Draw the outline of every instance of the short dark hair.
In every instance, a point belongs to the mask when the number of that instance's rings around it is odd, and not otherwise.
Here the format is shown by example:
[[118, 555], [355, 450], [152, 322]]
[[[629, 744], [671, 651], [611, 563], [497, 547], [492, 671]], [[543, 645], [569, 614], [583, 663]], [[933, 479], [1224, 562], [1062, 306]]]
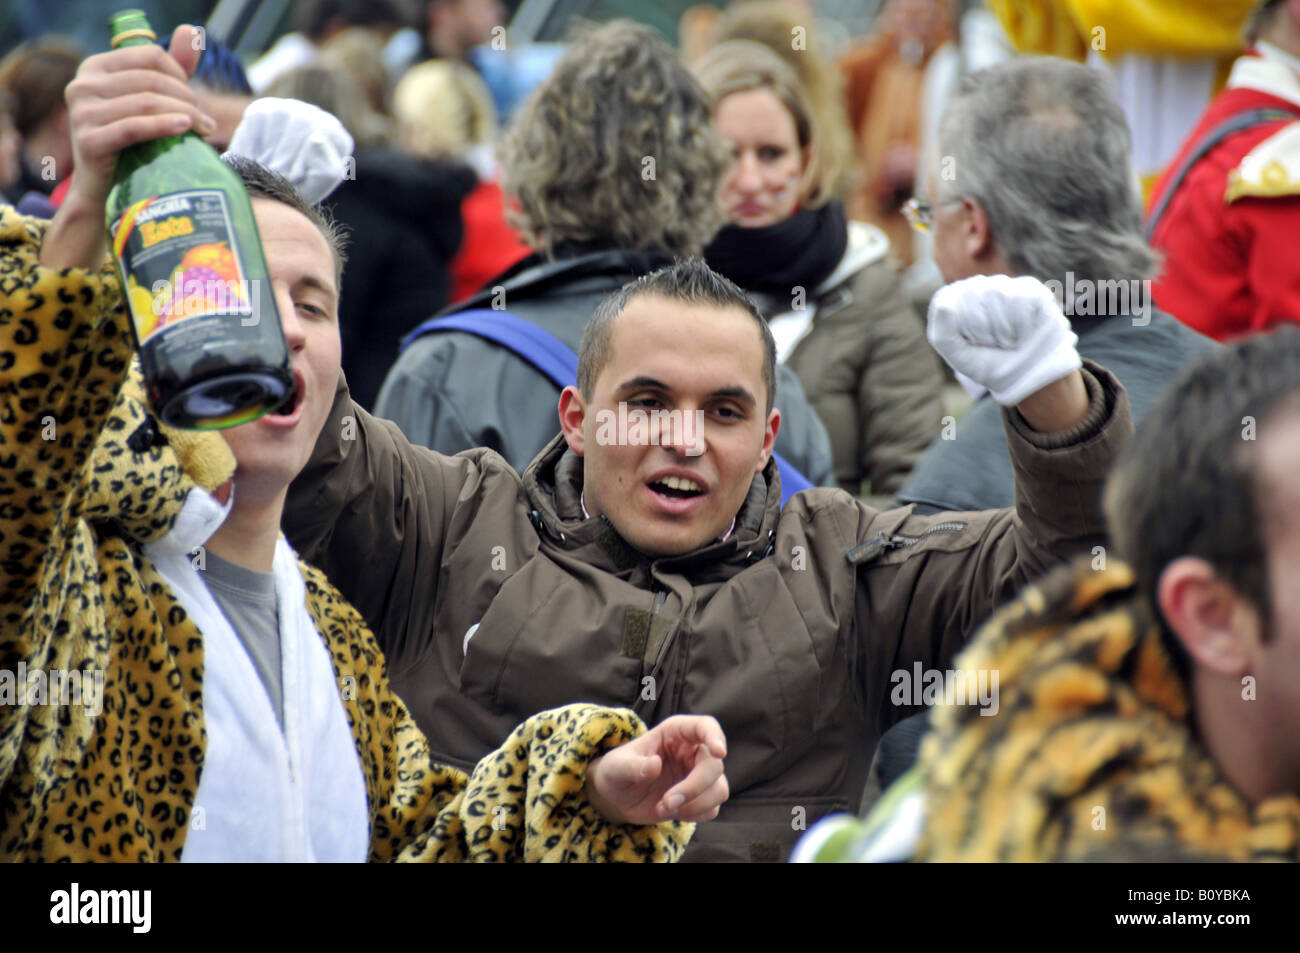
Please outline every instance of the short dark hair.
[[633, 299], [655, 296], [687, 304], [739, 309], [752, 317], [757, 325], [763, 345], [763, 380], [767, 392], [765, 413], [772, 411], [775, 394], [775, 343], [768, 324], [749, 296], [729, 279], [714, 271], [700, 257], [678, 259], [674, 264], [639, 277], [601, 301], [585, 328], [579, 352], [578, 385], [583, 397], [590, 399], [596, 379], [608, 360], [610, 335], [613, 322]]
[[301, 213], [315, 225], [325, 239], [334, 260], [336, 288], [341, 294], [342, 273], [346, 260], [346, 235], [337, 223], [319, 206], [310, 205], [291, 182], [278, 173], [249, 158], [229, 153], [221, 157], [223, 161], [237, 173], [252, 198], [265, 198], [280, 202]]
[[[1215, 351], [1190, 366], [1151, 406], [1108, 480], [1104, 498], [1108, 525], [1117, 554], [1133, 568], [1139, 587], [1159, 615], [1156, 586], [1167, 564], [1182, 556], [1200, 557], [1253, 604], [1266, 621], [1272, 614], [1262, 515], [1268, 503], [1260, 498], [1257, 476], [1257, 436], [1292, 395], [1300, 394], [1300, 329], [1284, 327], [1266, 336], [1257, 336]], [[1189, 672], [1187, 655], [1165, 624], [1165, 644], [1184, 672]]]

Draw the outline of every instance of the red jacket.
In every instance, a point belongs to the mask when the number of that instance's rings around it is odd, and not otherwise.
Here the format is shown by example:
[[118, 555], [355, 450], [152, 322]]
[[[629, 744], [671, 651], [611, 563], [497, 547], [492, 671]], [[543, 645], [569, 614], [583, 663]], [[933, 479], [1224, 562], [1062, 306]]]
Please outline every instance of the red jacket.
[[481, 182], [462, 200], [461, 211], [464, 227], [464, 235], [460, 249], [449, 265], [452, 284], [448, 304], [458, 304], [480, 290], [486, 283], [530, 253], [531, 249], [504, 220], [504, 195], [496, 182]]
[[1227, 87], [1212, 103], [1152, 192], [1150, 209], [1158, 208], [1175, 172], [1208, 131], [1236, 114], [1259, 108], [1282, 109], [1294, 114], [1295, 120], [1268, 121], [1228, 136], [1190, 168], [1160, 221], [1150, 243], [1165, 256], [1163, 272], [1153, 288], [1156, 304], [1193, 328], [1220, 341], [1260, 331], [1281, 321], [1300, 321], [1300, 268], [1296, 268], [1296, 243], [1300, 233], [1300, 175], [1260, 181], [1259, 160], [1290, 157], [1288, 168], [1300, 166], [1293, 126], [1300, 120], [1300, 73], [1270, 51], [1252, 51], [1237, 61]]

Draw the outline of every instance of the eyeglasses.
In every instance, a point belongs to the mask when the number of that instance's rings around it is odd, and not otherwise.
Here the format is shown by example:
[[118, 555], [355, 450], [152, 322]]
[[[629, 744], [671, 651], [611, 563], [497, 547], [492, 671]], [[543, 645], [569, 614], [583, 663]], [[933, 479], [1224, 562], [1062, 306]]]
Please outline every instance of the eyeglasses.
[[902, 212], [910, 224], [918, 231], [928, 233], [933, 229], [935, 208], [946, 205], [962, 203], [962, 199], [949, 199], [936, 204], [922, 198], [913, 196], [902, 207]]

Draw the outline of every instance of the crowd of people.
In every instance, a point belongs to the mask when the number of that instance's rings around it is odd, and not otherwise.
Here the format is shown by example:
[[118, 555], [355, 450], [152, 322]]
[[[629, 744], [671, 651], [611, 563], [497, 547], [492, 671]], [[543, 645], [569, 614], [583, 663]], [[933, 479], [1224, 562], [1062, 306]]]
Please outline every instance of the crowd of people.
[[[1289, 573], [1300, 557], [1290, 525], [1300, 499], [1300, 275], [1285, 250], [1300, 215], [1300, 0], [1245, 0], [1206, 11], [1150, 0], [1120, 11], [1084, 0], [884, 0], [870, 35], [839, 41], [812, 4], [751, 0], [687, 11], [676, 48], [653, 28], [624, 19], [581, 26], [525, 97], [485, 65], [514, 43], [497, 0], [432, 0], [414, 17], [398, 0], [301, 0], [296, 27], [253, 62], [185, 24], [150, 44], [88, 55], [64, 37], [32, 38], [0, 60], [0, 797], [0, 857], [21, 860], [1108, 860], [1138, 849], [1157, 859], [1300, 859], [1300, 600]], [[290, 411], [218, 432], [164, 426], [147, 401], [103, 211], [122, 149], [188, 129], [212, 143], [248, 189], [296, 376]], [[653, 424], [630, 437], [628, 412]]]

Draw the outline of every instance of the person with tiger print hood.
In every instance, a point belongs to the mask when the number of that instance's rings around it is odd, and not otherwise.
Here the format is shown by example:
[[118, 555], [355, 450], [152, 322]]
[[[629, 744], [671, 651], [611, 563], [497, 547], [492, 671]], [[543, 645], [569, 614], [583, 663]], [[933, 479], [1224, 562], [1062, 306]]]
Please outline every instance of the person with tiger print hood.
[[1188, 368], [1142, 420], [1106, 486], [1105, 503], [1114, 552], [1101, 549], [1042, 578], [994, 616], [953, 664], [967, 678], [997, 671], [1000, 690], [996, 715], [973, 705], [939, 705], [917, 768], [896, 782], [864, 824], [829, 819], [810, 831], [796, 854], [802, 860], [1053, 861], [1119, 860], [1135, 849], [1154, 856], [1243, 861], [1300, 859], [1300, 588], [1294, 584], [1300, 569], [1300, 330], [1288, 329], [1212, 352]]

